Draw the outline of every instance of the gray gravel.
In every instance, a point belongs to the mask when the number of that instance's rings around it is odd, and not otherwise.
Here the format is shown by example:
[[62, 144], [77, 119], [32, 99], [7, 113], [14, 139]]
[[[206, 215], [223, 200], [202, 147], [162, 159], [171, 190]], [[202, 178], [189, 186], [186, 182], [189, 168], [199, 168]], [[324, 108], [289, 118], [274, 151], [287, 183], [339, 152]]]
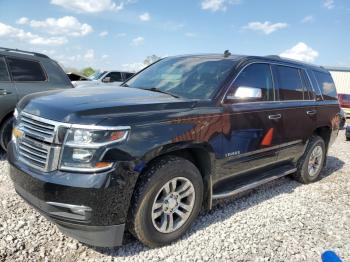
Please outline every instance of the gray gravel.
[[56, 227], [40, 215], [16, 195], [9, 178], [7, 162], [0, 155], [0, 261], [36, 261], [40, 260], [53, 261], [111, 261], [115, 260], [178, 261], [208, 260], [257, 261], [320, 261], [320, 254], [327, 249], [335, 250], [346, 262], [350, 260], [350, 164], [348, 160], [350, 156], [350, 142], [346, 142], [343, 130], [329, 153], [327, 168], [323, 172], [321, 181], [310, 185], [301, 185], [288, 178], [282, 178], [236, 198], [216, 203], [214, 210], [201, 215], [196, 221], [191, 230], [179, 241], [170, 246], [156, 249], [150, 249], [133, 240], [121, 248], [107, 249], [89, 247], [61, 234]]

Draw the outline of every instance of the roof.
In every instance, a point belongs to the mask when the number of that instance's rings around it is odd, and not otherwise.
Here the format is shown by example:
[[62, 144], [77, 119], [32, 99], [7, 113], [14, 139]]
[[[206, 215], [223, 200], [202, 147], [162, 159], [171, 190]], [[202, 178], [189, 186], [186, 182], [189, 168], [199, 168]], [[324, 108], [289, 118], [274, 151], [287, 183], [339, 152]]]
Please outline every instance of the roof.
[[314, 69], [325, 71], [326, 70], [324, 67], [307, 63], [304, 62], [281, 57], [277, 55], [260, 56], [244, 55], [230, 55], [225, 57], [224, 54], [195, 54], [191, 55], [183, 55], [173, 56], [176, 57], [191, 57], [219, 59], [220, 58], [230, 59], [236, 61], [248, 60], [252, 60], [256, 59], [274, 62], [286, 63], [292, 65], [306, 67], [310, 67]]
[[4, 47], [0, 47], [0, 53], [4, 52], [5, 53], [10, 53], [14, 54], [30, 56], [34, 56], [44, 58], [50, 58], [44, 54], [40, 53], [27, 51], [16, 49], [8, 48]]

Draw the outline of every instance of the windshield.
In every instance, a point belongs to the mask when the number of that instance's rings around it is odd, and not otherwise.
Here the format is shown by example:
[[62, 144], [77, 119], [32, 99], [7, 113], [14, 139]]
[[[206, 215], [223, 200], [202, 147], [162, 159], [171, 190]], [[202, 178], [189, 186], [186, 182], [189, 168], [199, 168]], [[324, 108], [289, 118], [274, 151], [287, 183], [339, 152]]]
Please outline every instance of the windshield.
[[93, 80], [97, 80], [101, 78], [107, 71], [99, 72], [100, 71], [96, 72], [90, 76], [89, 75], [88, 79]]
[[181, 58], [166, 58], [154, 64], [126, 82], [126, 86], [133, 88], [148, 89], [155, 89], [182, 97], [193, 99], [207, 99], [211, 97], [219, 86], [227, 77], [236, 62], [230, 59], [220, 58], [185, 57]]

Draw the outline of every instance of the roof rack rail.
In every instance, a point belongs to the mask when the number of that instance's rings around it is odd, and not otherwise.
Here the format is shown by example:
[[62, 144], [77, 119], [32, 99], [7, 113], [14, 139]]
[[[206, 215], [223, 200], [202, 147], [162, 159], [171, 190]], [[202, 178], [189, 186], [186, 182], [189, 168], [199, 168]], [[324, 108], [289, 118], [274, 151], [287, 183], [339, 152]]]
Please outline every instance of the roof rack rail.
[[4, 47], [0, 47], [0, 51], [5, 51], [9, 52], [20, 53], [30, 55], [46, 58], [50, 58], [44, 54], [39, 53], [35, 52], [26, 51], [17, 49], [6, 48]]

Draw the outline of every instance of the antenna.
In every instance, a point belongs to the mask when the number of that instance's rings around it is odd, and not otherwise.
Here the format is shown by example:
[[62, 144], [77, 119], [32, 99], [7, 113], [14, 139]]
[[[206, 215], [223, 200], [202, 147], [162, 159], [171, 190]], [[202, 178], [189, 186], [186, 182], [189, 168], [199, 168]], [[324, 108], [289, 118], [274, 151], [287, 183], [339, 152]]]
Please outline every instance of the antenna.
[[225, 58], [230, 56], [231, 54], [229, 50], [225, 50], [224, 52], [224, 56]]

